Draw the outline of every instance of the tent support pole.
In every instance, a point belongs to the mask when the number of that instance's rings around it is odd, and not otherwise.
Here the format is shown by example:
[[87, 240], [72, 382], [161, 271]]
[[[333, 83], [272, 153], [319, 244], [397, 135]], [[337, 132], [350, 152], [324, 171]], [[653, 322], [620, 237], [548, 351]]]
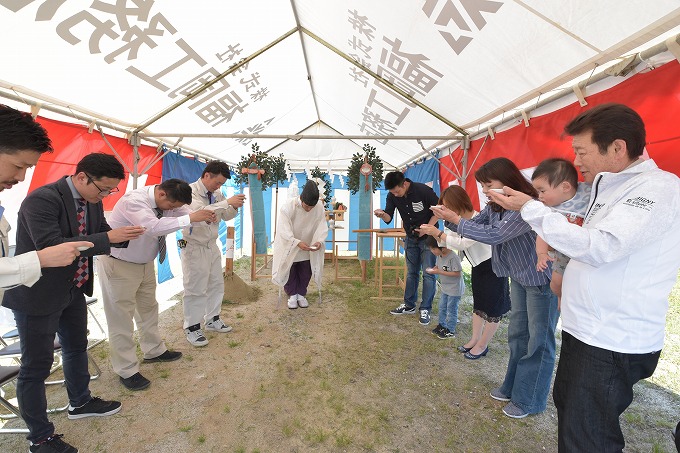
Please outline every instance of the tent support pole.
[[133, 189], [137, 189], [138, 179], [139, 174], [138, 171], [138, 167], [140, 159], [138, 146], [139, 147], [140, 138], [138, 133], [134, 132], [131, 137], [131, 143], [133, 146], [133, 171], [132, 175], [133, 179]]
[[460, 181], [461, 187], [466, 188], [466, 185], [468, 173], [468, 160], [470, 144], [469, 136], [466, 136], [463, 140], [463, 155], [461, 163], [461, 176]]

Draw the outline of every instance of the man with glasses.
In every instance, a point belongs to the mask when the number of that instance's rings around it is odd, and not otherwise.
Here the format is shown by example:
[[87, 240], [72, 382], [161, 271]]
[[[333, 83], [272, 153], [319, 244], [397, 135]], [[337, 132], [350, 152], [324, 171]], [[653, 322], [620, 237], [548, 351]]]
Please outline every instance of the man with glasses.
[[121, 409], [121, 402], [105, 401], [90, 394], [87, 350], [87, 312], [85, 296], [93, 293], [93, 256], [110, 253], [111, 247], [122, 247], [145, 231], [141, 226], [128, 226], [112, 229], [105, 220], [101, 201], [114, 190], [125, 176], [123, 167], [114, 156], [101, 153], [86, 155], [77, 165], [74, 176], [67, 176], [37, 189], [27, 196], [19, 209], [15, 253], [20, 254], [68, 242], [86, 240], [93, 244], [91, 248], [82, 250], [79, 258], [69, 265], [56, 268], [43, 269], [41, 278], [30, 287], [22, 286], [7, 290], [2, 305], [13, 310], [22, 347], [21, 369], [17, 382], [17, 396], [22, 417], [29, 427], [30, 452], [77, 452], [75, 448], [60, 440], [60, 436], [54, 434], [54, 425], [48, 420], [46, 410], [45, 380], [49, 375], [53, 360], [55, 334], [58, 333], [62, 349], [63, 367], [69, 401], [68, 419], [115, 414]]

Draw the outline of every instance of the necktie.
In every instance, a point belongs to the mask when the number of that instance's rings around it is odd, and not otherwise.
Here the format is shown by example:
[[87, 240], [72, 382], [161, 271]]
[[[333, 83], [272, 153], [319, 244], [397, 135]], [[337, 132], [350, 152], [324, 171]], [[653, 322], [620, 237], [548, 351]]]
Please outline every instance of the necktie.
[[211, 191], [207, 191], [206, 196], [207, 194], [208, 204], [212, 204], [214, 202], [213, 193]]
[[[166, 237], [164, 236], [159, 236], [158, 238], [159, 254], [159, 262], [162, 263], [165, 261], [166, 255]], [[163, 211], [159, 208], [154, 208], [156, 215], [159, 219], [163, 217]]]
[[[77, 262], [78, 266], [74, 278], [75, 283], [78, 288], [82, 287], [89, 278], [89, 273], [88, 266], [89, 262], [87, 257], [80, 257]], [[85, 207], [86, 201], [82, 199], [77, 200], [77, 215], [79, 236], [86, 236], [86, 230]]]

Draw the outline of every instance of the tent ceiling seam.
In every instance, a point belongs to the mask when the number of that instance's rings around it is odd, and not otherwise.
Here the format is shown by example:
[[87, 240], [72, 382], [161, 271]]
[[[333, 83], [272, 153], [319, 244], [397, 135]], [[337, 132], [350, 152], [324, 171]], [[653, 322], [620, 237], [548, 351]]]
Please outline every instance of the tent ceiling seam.
[[311, 73], [310, 69], [309, 62], [300, 23], [296, 5], [295, 4], [295, 0], [290, 0], [291, 6], [297, 27], [304, 60], [305, 66], [307, 72], [307, 76], [317, 117], [317, 120], [320, 121], [321, 119], [317, 101], [316, 98], [316, 93], [314, 88], [314, 84], [311, 77]]
[[563, 33], [587, 47], [599, 54], [603, 51], [574, 33], [568, 30], [564, 27], [558, 23], [544, 15], [520, 0], [514, 0], [514, 2], [534, 15], [543, 21], [549, 24]]
[[437, 119], [458, 132], [464, 135], [468, 134], [465, 130], [431, 108], [419, 101], [391, 82], [385, 79], [347, 55], [339, 49], [304, 27], [300, 27], [305, 34], [347, 61], [359, 68], [386, 86], [397, 94], [410, 102], [415, 104]]
[[296, 32], [299, 28], [294, 28], [249, 56], [241, 60], [237, 63], [230, 67], [224, 72], [212, 80], [197, 88], [188, 95], [172, 104], [168, 107], [139, 125], [133, 131], [133, 133], [139, 133], [177, 108], [203, 92], [241, 67], [245, 65], [260, 55], [278, 44]]

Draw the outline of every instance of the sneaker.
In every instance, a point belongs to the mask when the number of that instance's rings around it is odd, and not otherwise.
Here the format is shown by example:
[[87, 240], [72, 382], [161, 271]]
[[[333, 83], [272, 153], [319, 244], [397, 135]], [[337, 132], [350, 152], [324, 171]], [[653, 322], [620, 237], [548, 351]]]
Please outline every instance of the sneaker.
[[409, 314], [415, 314], [416, 312], [416, 308], [414, 307], [408, 308], [405, 304], [401, 304], [401, 305], [394, 309], [389, 312], [394, 315]]
[[419, 323], [422, 325], [429, 325], [431, 320], [429, 310], [420, 310], [420, 314]]
[[510, 402], [502, 410], [505, 415], [511, 418], [519, 419], [527, 417], [529, 413], [518, 407], [514, 403]]
[[432, 332], [434, 335], [438, 335], [441, 330], [445, 328], [440, 324], [438, 324], [432, 331]]
[[176, 361], [182, 357], [182, 353], [178, 351], [174, 351], [166, 350], [165, 352], [158, 356], [152, 358], [148, 358], [143, 359], [143, 363], [166, 362]]
[[117, 401], [107, 401], [97, 397], [93, 397], [88, 402], [81, 406], [76, 408], [72, 407], [69, 403], [68, 410], [68, 419], [77, 419], [96, 416], [106, 416], [114, 414], [120, 411], [122, 404]]
[[442, 339], [446, 339], [455, 338], [455, 332], [451, 332], [448, 328], [442, 328], [437, 334], [437, 338]]
[[[217, 318], [205, 324], [205, 331], [212, 331], [216, 332], [225, 333], [232, 331], [232, 327], [224, 323], [221, 319]], [[206, 343], [207, 345], [207, 338]]]
[[500, 391], [500, 388], [495, 388], [490, 392], [490, 396], [494, 399], [499, 401], [508, 402], [512, 399], [508, 396], [507, 396]]
[[133, 391], [137, 391], [145, 389], [149, 387], [151, 383], [150, 381], [138, 372], [133, 375], [127, 378], [120, 377], [120, 382], [129, 390]]
[[45, 440], [39, 443], [31, 444], [29, 448], [29, 452], [36, 453], [77, 453], [79, 450], [60, 439], [64, 436], [61, 434], [54, 434]]
[[298, 295], [291, 295], [288, 300], [288, 304], [287, 304], [289, 309], [296, 309], [298, 308], [298, 304], [297, 301]]
[[298, 295], [297, 303], [300, 308], [308, 308], [309, 306], [309, 304], [307, 300], [304, 296], [300, 295]]
[[[203, 332], [200, 328], [192, 331], [187, 328], [185, 332], [187, 340], [190, 344], [196, 347], [200, 347], [205, 346], [210, 342], [205, 336]], [[207, 329], [207, 324], [206, 327]]]

